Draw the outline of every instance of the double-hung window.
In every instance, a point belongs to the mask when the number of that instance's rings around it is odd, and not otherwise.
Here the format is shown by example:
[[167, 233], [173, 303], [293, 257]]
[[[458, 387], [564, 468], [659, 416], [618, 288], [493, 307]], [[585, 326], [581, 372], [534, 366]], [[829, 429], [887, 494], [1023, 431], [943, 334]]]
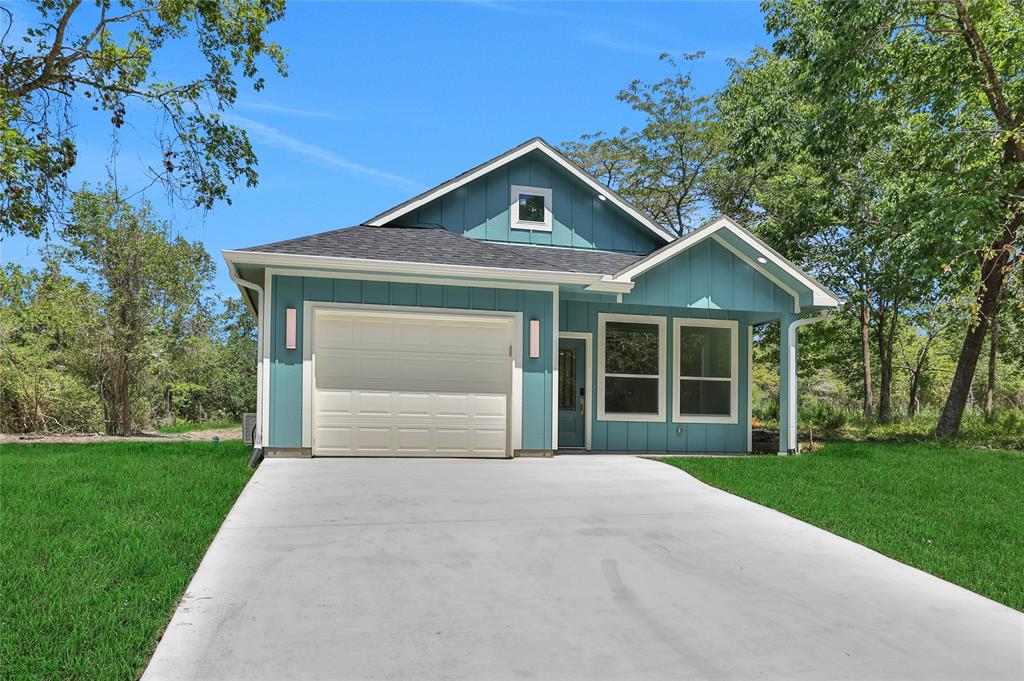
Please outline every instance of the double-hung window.
[[673, 393], [673, 421], [697, 423], [737, 423], [738, 349], [738, 322], [727, 320], [676, 318], [674, 325], [673, 373], [675, 381]]
[[598, 362], [598, 419], [612, 421], [665, 421], [665, 392], [664, 379], [666, 359], [666, 321], [664, 317], [602, 313], [598, 315], [599, 339]]

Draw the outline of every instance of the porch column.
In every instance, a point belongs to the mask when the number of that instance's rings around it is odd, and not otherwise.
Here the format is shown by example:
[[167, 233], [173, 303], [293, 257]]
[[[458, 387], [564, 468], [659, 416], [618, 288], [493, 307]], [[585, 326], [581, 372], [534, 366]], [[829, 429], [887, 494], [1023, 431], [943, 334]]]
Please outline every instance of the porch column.
[[794, 454], [796, 449], [797, 394], [796, 389], [796, 334], [793, 325], [799, 318], [794, 314], [785, 314], [780, 317], [780, 365], [779, 416], [779, 455]]

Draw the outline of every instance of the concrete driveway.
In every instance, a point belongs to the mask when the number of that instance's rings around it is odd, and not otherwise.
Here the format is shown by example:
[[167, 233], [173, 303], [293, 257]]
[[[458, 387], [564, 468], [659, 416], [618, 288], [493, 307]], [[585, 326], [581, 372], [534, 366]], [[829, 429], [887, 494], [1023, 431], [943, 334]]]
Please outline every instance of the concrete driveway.
[[264, 462], [235, 505], [205, 557], [152, 660], [143, 679], [673, 679], [1024, 679], [1024, 615], [809, 525], [715, 489], [663, 463], [629, 457], [577, 456], [519, 460], [271, 460]]

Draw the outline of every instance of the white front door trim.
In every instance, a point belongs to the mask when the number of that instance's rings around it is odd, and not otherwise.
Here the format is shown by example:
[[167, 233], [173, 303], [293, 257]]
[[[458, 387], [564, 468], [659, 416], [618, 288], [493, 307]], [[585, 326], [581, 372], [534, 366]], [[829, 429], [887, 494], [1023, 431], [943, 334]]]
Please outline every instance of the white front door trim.
[[559, 339], [579, 339], [585, 341], [585, 368], [584, 391], [585, 417], [585, 450], [590, 451], [592, 447], [592, 424], [594, 409], [592, 400], [593, 364], [592, 344], [593, 334], [589, 332], [573, 332], [561, 331], [557, 334]]

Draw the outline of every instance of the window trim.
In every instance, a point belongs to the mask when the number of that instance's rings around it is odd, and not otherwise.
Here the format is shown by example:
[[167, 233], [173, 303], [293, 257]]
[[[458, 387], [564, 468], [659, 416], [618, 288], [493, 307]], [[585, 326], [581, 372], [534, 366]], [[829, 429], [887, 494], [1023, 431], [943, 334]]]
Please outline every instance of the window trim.
[[[511, 229], [532, 231], [551, 232], [553, 223], [552, 196], [553, 192], [551, 188], [546, 188], [512, 184], [510, 192], [510, 201], [509, 216]], [[543, 196], [544, 200], [544, 222], [523, 221], [518, 218], [518, 205], [520, 193]]]
[[[666, 384], [667, 320], [665, 316], [610, 313], [598, 313], [598, 355], [597, 378], [597, 421], [649, 422], [664, 422], [666, 415]], [[606, 324], [610, 322], [632, 322], [658, 326], [659, 355], [658, 364], [658, 410], [656, 414], [640, 414], [606, 413], [605, 406]]]
[[[738, 424], [739, 348], [739, 322], [734, 320], [691, 318], [675, 318], [673, 322], [673, 356], [672, 423]], [[730, 363], [731, 375], [729, 379], [681, 376], [680, 350], [682, 330], [683, 326], [714, 328], [728, 328], [730, 332]], [[728, 381], [730, 385], [730, 415], [714, 415], [680, 414], [680, 395], [679, 382], [684, 379]]]

